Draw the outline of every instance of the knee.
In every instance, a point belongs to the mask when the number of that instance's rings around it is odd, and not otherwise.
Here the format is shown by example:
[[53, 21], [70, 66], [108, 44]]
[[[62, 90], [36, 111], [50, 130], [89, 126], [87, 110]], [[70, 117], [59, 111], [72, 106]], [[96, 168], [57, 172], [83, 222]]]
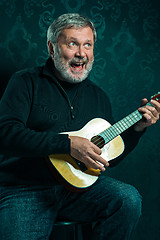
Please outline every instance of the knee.
[[126, 184], [120, 191], [118, 195], [118, 201], [120, 206], [121, 206], [120, 208], [123, 213], [126, 217], [126, 218], [139, 219], [141, 215], [142, 203], [142, 198], [141, 196], [135, 187]]

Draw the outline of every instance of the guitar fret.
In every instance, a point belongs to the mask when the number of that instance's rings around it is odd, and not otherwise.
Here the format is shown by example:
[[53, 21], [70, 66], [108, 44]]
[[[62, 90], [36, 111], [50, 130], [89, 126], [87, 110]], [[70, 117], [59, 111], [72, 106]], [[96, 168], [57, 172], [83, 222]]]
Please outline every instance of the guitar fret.
[[[122, 133], [125, 129], [126, 131], [126, 129], [128, 126], [127, 122], [122, 119], [121, 121], [117, 122], [118, 123], [114, 125], [119, 125], [120, 127], [120, 132], [118, 133]], [[126, 128], [126, 126], [127, 126], [127, 127]]]
[[105, 133], [107, 137], [107, 141], [113, 140], [112, 139], [112, 134], [110, 130], [110, 128], [108, 128], [105, 132]]
[[102, 136], [105, 141], [105, 143], [107, 143], [123, 132], [130, 127], [140, 120], [142, 117], [142, 115], [140, 114], [138, 110], [135, 111], [124, 118], [108, 128], [99, 134], [101, 136]]
[[129, 128], [132, 124], [132, 117], [131, 119], [129, 114], [124, 120], [126, 120], [128, 126]]
[[100, 136], [105, 140], [105, 144], [107, 139], [108, 142], [112, 140], [112, 136], [110, 132], [106, 130], [106, 131], [103, 132], [98, 135]]
[[118, 133], [119, 134], [124, 131], [125, 126], [121, 124], [119, 123], [121, 122], [117, 122], [117, 123], [113, 125], [119, 130]]
[[116, 137], [117, 136], [117, 132], [115, 130], [114, 126], [111, 126], [110, 128], [113, 134], [113, 137]]
[[[113, 130], [113, 126], [110, 126], [110, 127], [106, 129], [106, 130], [99, 134], [102, 138], [103, 137], [104, 141], [105, 140], [105, 144], [112, 140], [115, 136], [115, 132]], [[104, 139], [103, 135], [105, 135], [105, 137]]]
[[142, 116], [139, 112], [138, 110], [134, 112], [133, 111], [133, 116], [138, 122], [142, 117]]
[[111, 127], [109, 127], [105, 132], [107, 133], [107, 137], [109, 133], [109, 139], [108, 137], [107, 142], [113, 139], [113, 132], [111, 131]]
[[124, 123], [125, 121], [126, 125], [126, 130], [128, 128], [137, 122], [142, 118], [142, 116], [137, 109], [136, 111], [128, 115], [128, 116], [121, 120], [122, 123]]

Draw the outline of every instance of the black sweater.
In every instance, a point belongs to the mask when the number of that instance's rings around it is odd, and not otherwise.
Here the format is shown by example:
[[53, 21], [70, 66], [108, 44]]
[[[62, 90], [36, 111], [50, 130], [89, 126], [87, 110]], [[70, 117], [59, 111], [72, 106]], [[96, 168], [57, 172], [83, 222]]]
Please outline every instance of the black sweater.
[[[108, 122], [113, 123], [110, 101], [104, 92], [96, 85], [87, 79], [81, 83], [75, 84], [71, 84], [63, 82], [60, 84], [54, 75], [51, 65], [51, 59], [49, 59], [45, 66], [28, 69], [15, 73], [10, 80], [5, 92], [0, 102], [0, 185], [50, 185], [57, 184], [46, 163], [45, 158], [49, 155], [55, 153], [70, 153], [70, 141], [67, 134], [58, 134], [62, 132], [75, 131], [80, 129], [91, 119], [99, 117], [107, 120]], [[136, 132], [131, 128], [123, 133], [122, 136], [126, 147], [124, 152], [121, 157], [122, 158], [127, 154], [134, 149], [141, 135]]]

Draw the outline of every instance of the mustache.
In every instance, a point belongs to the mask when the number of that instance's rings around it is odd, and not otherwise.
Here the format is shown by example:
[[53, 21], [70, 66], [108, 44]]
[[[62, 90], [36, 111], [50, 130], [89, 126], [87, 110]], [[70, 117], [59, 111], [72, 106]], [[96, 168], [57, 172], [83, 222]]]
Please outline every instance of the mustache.
[[69, 64], [73, 64], [78, 62], [79, 63], [83, 63], [84, 64], [88, 63], [88, 59], [86, 57], [82, 57], [81, 56], [77, 57], [74, 57], [71, 61], [70, 59]]

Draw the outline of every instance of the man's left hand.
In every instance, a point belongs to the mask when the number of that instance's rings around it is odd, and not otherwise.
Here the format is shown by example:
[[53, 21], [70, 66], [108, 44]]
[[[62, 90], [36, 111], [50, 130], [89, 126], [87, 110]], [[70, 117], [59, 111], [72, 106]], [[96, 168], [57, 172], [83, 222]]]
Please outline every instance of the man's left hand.
[[137, 123], [136, 123], [134, 127], [135, 131], [143, 131], [145, 128], [154, 124], [158, 121], [160, 113], [160, 103], [154, 100], [152, 100], [149, 102], [153, 105], [152, 106], [146, 105], [148, 101], [145, 97], [143, 100], [142, 98], [142, 103], [140, 108], [138, 109], [140, 113], [141, 113], [143, 118]]

